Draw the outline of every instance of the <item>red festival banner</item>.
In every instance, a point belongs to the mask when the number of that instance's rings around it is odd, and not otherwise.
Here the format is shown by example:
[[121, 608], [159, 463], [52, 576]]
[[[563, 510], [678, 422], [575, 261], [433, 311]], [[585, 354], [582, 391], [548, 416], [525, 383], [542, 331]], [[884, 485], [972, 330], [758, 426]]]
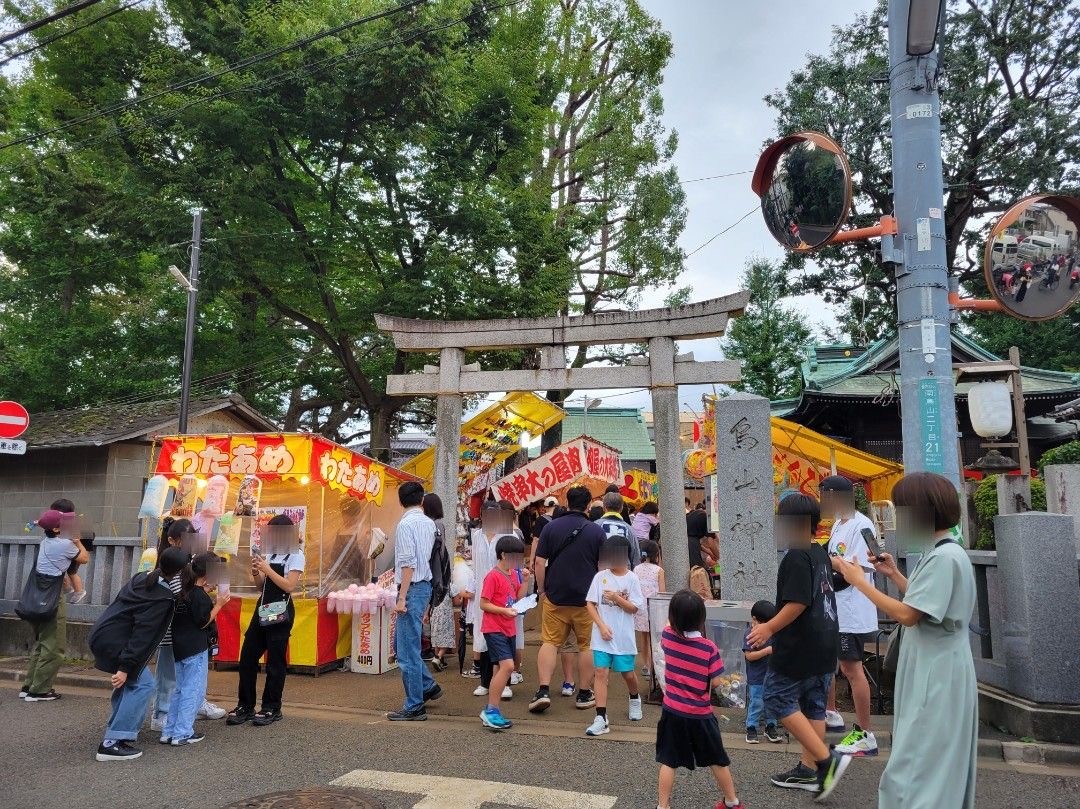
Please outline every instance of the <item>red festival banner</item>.
[[517, 509], [568, 487], [583, 478], [610, 483], [622, 482], [622, 470], [618, 450], [586, 437], [580, 437], [554, 449], [498, 480], [492, 485], [496, 498], [508, 500]]

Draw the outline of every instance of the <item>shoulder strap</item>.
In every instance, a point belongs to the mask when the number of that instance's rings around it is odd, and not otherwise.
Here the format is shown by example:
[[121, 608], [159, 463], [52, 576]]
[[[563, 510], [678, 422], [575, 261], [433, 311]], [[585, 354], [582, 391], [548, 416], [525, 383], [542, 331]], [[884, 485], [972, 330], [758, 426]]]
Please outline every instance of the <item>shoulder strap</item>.
[[570, 533], [560, 547], [558, 548], [547, 558], [546, 567], [550, 569], [554, 561], [573, 541], [576, 537], [583, 529], [587, 522]]

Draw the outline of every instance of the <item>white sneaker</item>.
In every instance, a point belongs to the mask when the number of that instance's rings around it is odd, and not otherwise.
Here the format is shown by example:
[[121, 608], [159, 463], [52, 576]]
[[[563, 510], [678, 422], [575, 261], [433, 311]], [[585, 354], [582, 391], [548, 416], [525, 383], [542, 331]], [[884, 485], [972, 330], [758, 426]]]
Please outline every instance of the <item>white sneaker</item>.
[[165, 719], [160, 719], [155, 716], [155, 717], [151, 719], [150, 727], [152, 732], [159, 732], [164, 731]]
[[856, 723], [851, 732], [838, 744], [833, 748], [839, 753], [859, 757], [878, 756], [878, 747], [875, 736], [872, 732], [862, 730]]
[[632, 721], [640, 721], [643, 717], [641, 697], [629, 699], [629, 719]]
[[510, 685], [518, 685], [523, 683], [524, 679], [523, 675], [519, 672], [516, 671], [511, 674], [510, 681]]
[[210, 701], [204, 700], [200, 708], [197, 713], [197, 718], [203, 718], [213, 720], [218, 720], [224, 718], [228, 712]]
[[507, 686], [502, 690], [501, 699], [504, 700], [509, 700], [513, 698], [513, 692], [509, 686]]
[[586, 735], [591, 736], [597, 736], [607, 734], [610, 730], [608, 721], [606, 717], [596, 716], [593, 722], [586, 730]]
[[489, 692], [487, 688], [479, 684], [473, 692], [473, 696], [486, 696]]
[[846, 729], [846, 724], [844, 718], [839, 712], [826, 710], [825, 715], [826, 730], [829, 732], [841, 732]]
[[73, 592], [68, 595], [68, 603], [75, 605], [79, 604], [86, 600], [88, 594], [86, 590], [77, 592]]
[[562, 696], [573, 697], [576, 691], [576, 687], [574, 683], [564, 682], [561, 688], [560, 692]]

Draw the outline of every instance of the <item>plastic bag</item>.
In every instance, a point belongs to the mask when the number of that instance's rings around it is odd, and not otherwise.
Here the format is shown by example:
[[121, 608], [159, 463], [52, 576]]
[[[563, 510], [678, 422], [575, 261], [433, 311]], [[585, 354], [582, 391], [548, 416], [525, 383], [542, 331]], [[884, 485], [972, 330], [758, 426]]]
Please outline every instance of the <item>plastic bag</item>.
[[255, 476], [249, 475], [242, 479], [239, 487], [234, 514], [238, 517], [253, 517], [257, 515], [258, 508], [261, 495], [262, 481]]
[[201, 513], [207, 517], [216, 518], [221, 517], [225, 510], [225, 501], [228, 490], [228, 479], [222, 475], [215, 475], [210, 478], [205, 492], [201, 509]]
[[194, 516], [198, 495], [198, 484], [196, 478], [192, 475], [184, 475], [178, 482], [175, 496], [170, 513], [175, 518], [190, 518]]
[[138, 517], [148, 519], [161, 519], [170, 488], [168, 478], [163, 475], [156, 475], [147, 482]]

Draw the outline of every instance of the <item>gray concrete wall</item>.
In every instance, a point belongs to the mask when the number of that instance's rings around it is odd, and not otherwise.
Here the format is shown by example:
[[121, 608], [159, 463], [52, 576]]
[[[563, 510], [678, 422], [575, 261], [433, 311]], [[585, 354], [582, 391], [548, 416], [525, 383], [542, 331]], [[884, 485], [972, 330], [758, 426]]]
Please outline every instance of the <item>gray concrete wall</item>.
[[104, 525], [106, 500], [105, 495], [109, 450], [105, 448], [81, 448], [46, 450], [32, 450], [23, 456], [0, 455], [0, 535], [15, 535], [22, 534], [28, 521], [35, 519], [57, 498], [66, 497], [73, 500], [79, 510], [93, 526]]

